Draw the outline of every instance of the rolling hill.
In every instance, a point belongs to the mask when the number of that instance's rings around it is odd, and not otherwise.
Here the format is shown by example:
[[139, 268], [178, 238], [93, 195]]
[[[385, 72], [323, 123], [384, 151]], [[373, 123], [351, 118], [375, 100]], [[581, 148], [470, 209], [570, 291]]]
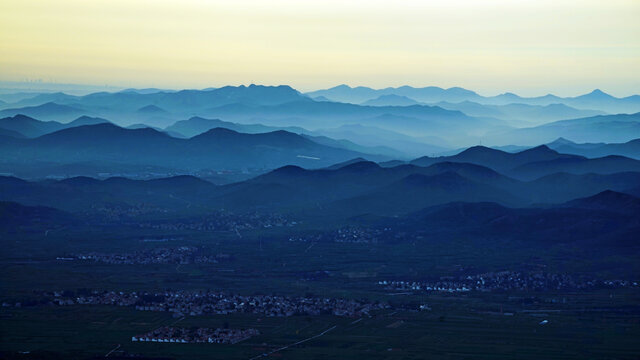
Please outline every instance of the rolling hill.
[[30, 106], [19, 108], [8, 108], [0, 111], [0, 117], [12, 117], [20, 114], [45, 120], [67, 122], [71, 119], [77, 118], [77, 117], [91, 114], [91, 112], [74, 106], [60, 104], [51, 102], [35, 106]]
[[562, 154], [549, 148], [545, 144], [537, 147], [514, 153], [507, 152], [481, 146], [472, 147], [456, 155], [437, 157], [424, 157], [413, 160], [411, 164], [422, 166], [427, 166], [440, 162], [467, 162], [487, 167], [502, 173], [519, 179], [530, 180], [558, 172], [565, 172], [575, 174], [585, 174], [589, 173], [606, 174], [629, 171], [640, 171], [640, 161], [620, 156], [609, 156], [591, 159], [576, 155]]
[[322, 96], [332, 101], [360, 103], [386, 95], [405, 96], [419, 102], [433, 104], [441, 102], [455, 103], [472, 102], [484, 105], [497, 105], [520, 104], [539, 106], [547, 106], [557, 104], [562, 104], [580, 110], [595, 110], [610, 113], [635, 113], [640, 111], [640, 96], [634, 95], [622, 98], [617, 98], [597, 89], [590, 93], [572, 97], [561, 97], [550, 94], [536, 97], [522, 97], [512, 93], [505, 93], [495, 96], [483, 96], [473, 91], [457, 87], [446, 89], [432, 86], [420, 88], [405, 86], [394, 88], [374, 89], [366, 87], [352, 87], [345, 85], [340, 85], [329, 89], [315, 91], [307, 93], [308, 96], [315, 97]]
[[28, 165], [34, 161], [45, 163], [67, 164], [89, 162], [96, 164], [103, 163], [111, 163], [170, 168], [182, 173], [202, 169], [272, 169], [288, 164], [293, 164], [308, 167], [322, 167], [359, 156], [366, 157], [371, 156], [353, 151], [321, 145], [299, 135], [283, 131], [255, 134], [245, 134], [222, 128], [216, 128], [189, 139], [179, 139], [150, 128], [132, 129], [121, 128], [112, 124], [105, 123], [94, 125], [75, 127], [61, 130], [32, 139], [18, 139], [0, 144], [0, 154], [18, 167]]
[[549, 147], [557, 151], [562, 153], [579, 155], [591, 158], [608, 156], [609, 155], [617, 155], [624, 156], [636, 159], [640, 159], [640, 139], [631, 140], [625, 143], [576, 143], [564, 138], [559, 138], [546, 145]]
[[14, 132], [20, 134], [24, 137], [28, 137], [33, 138], [60, 130], [79, 126], [100, 124], [104, 123], [108, 123], [108, 120], [86, 116], [82, 116], [70, 122], [64, 123], [53, 121], [41, 121], [22, 114], [19, 114], [14, 116], [0, 119], [0, 129]]
[[576, 142], [598, 142], [615, 143], [626, 142], [637, 138], [640, 131], [640, 113], [632, 114], [604, 115], [591, 117], [558, 121], [534, 127], [515, 129], [489, 134], [484, 138], [488, 141], [499, 145], [508, 143], [513, 144], [525, 145], [546, 143], [551, 142], [560, 137], [566, 138]]

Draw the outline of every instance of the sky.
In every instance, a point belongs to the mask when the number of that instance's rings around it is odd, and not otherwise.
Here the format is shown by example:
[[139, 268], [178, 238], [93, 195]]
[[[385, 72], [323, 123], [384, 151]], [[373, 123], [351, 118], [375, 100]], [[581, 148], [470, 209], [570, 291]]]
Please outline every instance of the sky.
[[640, 93], [640, 1], [636, 0], [524, 0], [439, 0], [433, 1], [371, 0], [367, 1], [303, 0], [234, 1], [196, 0], [2, 0], [0, 4], [0, 81], [35, 81], [105, 85], [125, 87], [199, 88], [246, 84], [285, 84], [307, 91], [343, 84], [368, 86], [377, 88], [406, 85], [418, 86], [465, 87], [489, 96], [509, 91], [528, 96], [552, 93], [568, 97], [599, 88], [618, 97]]

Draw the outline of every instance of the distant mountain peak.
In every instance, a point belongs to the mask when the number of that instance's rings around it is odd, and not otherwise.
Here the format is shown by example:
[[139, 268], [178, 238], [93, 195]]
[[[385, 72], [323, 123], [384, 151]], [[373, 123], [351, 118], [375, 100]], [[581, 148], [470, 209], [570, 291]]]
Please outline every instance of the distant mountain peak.
[[137, 112], [144, 113], [166, 113], [167, 111], [155, 105], [151, 104], [146, 106], [145, 106], [138, 109]]
[[403, 95], [391, 94], [384, 94], [374, 98], [366, 101], [362, 103], [362, 105], [385, 106], [405, 106], [416, 105], [420, 103], [409, 97]]
[[282, 167], [281, 167], [274, 170], [269, 173], [264, 175], [265, 176], [272, 174], [290, 175], [294, 175], [298, 174], [305, 173], [308, 171], [296, 165], [287, 165]]
[[549, 145], [553, 146], [560, 145], [575, 145], [576, 143], [569, 140], [563, 137], [560, 137], [546, 145], [548, 146]]
[[29, 116], [22, 114], [17, 114], [11, 117], [4, 118], [4, 120], [9, 120], [17, 122], [20, 121], [39, 121]]
[[610, 190], [606, 190], [592, 196], [573, 200], [565, 203], [565, 206], [595, 209], [632, 214], [637, 214], [640, 210], [640, 199], [628, 194]]
[[215, 127], [199, 135], [198, 136], [198, 137], [205, 136], [209, 136], [228, 135], [234, 135], [241, 134], [231, 129], [230, 129], [222, 127]]
[[482, 153], [488, 154], [499, 153], [503, 153], [502, 151], [480, 145], [476, 145], [468, 148], [460, 153], [460, 155], [465, 154], [484, 154]]
[[88, 125], [92, 125], [104, 123], [109, 123], [109, 121], [105, 119], [97, 117], [92, 117], [84, 115], [79, 117], [67, 124], [68, 125], [77, 126]]
[[391, 94], [382, 94], [384, 95], [380, 95], [377, 99], [408, 99], [413, 100], [408, 97], [403, 95]]
[[182, 120], [182, 121], [195, 122], [218, 122], [223, 120], [217, 119], [202, 118], [204, 117], [196, 116], [192, 116], [192, 117], [186, 120]]
[[348, 164], [340, 168], [339, 170], [344, 170], [360, 172], [369, 170], [374, 169], [379, 169], [380, 167], [377, 163], [360, 158], [358, 158], [363, 160], [359, 161]]
[[547, 152], [558, 153], [554, 150], [553, 150], [546, 145], [544, 144], [540, 145], [539, 145], [530, 149], [528, 149], [521, 152], [525, 152], [528, 151], [533, 152]]
[[587, 94], [580, 96], [582, 98], [601, 99], [607, 99], [612, 98], [614, 97], [606, 93], [599, 89], [594, 89], [594, 90]]

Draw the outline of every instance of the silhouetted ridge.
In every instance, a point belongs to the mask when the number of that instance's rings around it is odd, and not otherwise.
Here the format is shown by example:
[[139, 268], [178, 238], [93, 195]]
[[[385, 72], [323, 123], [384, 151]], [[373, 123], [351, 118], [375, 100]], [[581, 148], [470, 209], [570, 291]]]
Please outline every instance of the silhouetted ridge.
[[93, 178], [85, 176], [80, 176], [76, 177], [73, 177], [65, 179], [59, 181], [59, 183], [74, 186], [81, 186], [94, 185], [100, 182], [100, 180]]
[[358, 158], [351, 159], [340, 163], [334, 164], [328, 167], [325, 168], [328, 170], [336, 170], [344, 167], [358, 162], [367, 161], [367, 160], [361, 157], [356, 157]]
[[573, 145], [577, 144], [563, 137], [560, 137], [546, 145], [549, 146], [554, 146], [569, 145]]
[[292, 165], [288, 165], [281, 167], [259, 177], [260, 178], [264, 178], [275, 175], [282, 176], [292, 176], [309, 173], [308, 172], [308, 171], [298, 166]]
[[28, 181], [12, 176], [0, 176], [0, 184], [16, 186], [23, 185], [28, 185], [29, 183]]
[[169, 186], [178, 186], [176, 187], [185, 186], [190, 186], [209, 185], [214, 186], [210, 182], [195, 176], [189, 175], [179, 175], [177, 176], [169, 177], [154, 179], [147, 180], [148, 183], [153, 184], [159, 184]]
[[366, 172], [370, 170], [377, 169], [381, 169], [381, 168], [377, 163], [364, 160], [366, 161], [360, 161], [345, 165], [345, 166], [339, 168], [338, 171], [343, 172], [347, 171], [352, 172]]
[[215, 127], [199, 135], [192, 137], [193, 140], [213, 137], [216, 138], [229, 138], [242, 135], [240, 133], [235, 131], [227, 128], [221, 127]]
[[71, 224], [78, 221], [72, 215], [54, 208], [42, 206], [26, 206], [16, 202], [6, 201], [0, 201], [0, 231], [18, 231], [21, 233], [25, 232], [24, 228], [32, 231], [42, 227], [48, 229], [55, 227], [63, 226]]
[[151, 136], [156, 137], [170, 137], [166, 134], [158, 131], [149, 127], [136, 129], [129, 129], [123, 128], [111, 123], [101, 123], [93, 125], [86, 125], [59, 130], [55, 132], [41, 136], [37, 139], [62, 139], [70, 137], [78, 138], [80, 136], [85, 136], [89, 138], [103, 138], [107, 136], [138, 136], [147, 137]]
[[603, 210], [628, 214], [640, 217], [640, 199], [631, 195], [610, 190], [605, 190], [593, 196], [574, 200], [565, 203], [565, 206], [598, 210]]
[[162, 114], [167, 112], [163, 109], [155, 105], [148, 105], [143, 107], [142, 107], [137, 110], [137, 111], [141, 113], [158, 114]]
[[95, 125], [105, 123], [109, 123], [109, 121], [105, 119], [97, 117], [82, 116], [66, 124], [66, 126], [71, 127], [83, 126], [88, 125]]

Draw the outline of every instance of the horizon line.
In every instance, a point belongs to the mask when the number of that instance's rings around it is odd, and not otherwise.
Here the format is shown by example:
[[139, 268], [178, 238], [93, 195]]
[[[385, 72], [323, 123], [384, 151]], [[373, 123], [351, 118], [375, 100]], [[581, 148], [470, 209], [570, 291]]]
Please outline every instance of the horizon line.
[[[278, 86], [287, 86], [303, 94], [330, 89], [342, 86], [347, 86], [352, 89], [359, 88], [368, 88], [374, 90], [396, 89], [404, 87], [410, 87], [415, 89], [430, 88], [428, 87], [439, 88], [444, 90], [455, 89], [462, 89], [474, 92], [478, 95], [485, 97], [491, 97], [508, 94], [514, 94], [523, 98], [533, 98], [547, 96], [551, 95], [563, 98], [569, 98], [589, 94], [595, 91], [599, 91], [617, 98], [624, 98], [637, 95], [640, 95], [640, 88], [638, 92], [628, 93], [624, 95], [606, 90], [596, 86], [572, 95], [559, 95], [551, 91], [534, 95], [521, 95], [522, 93], [516, 90], [505, 90], [493, 94], [489, 94], [458, 85], [454, 86], [422, 85], [418, 86], [405, 84], [390, 86], [378, 87], [363, 85], [355, 85], [343, 83], [327, 87], [308, 89], [301, 89], [289, 84], [273, 84], [251, 83], [227, 84], [216, 86], [192, 87], [169, 87], [154, 85], [129, 86], [109, 84], [96, 84], [65, 82], [60, 82], [44, 81], [37, 79], [38, 80], [27, 81], [0, 80], [0, 90], [27, 90], [30, 92], [73, 92], [89, 94], [96, 92], [117, 92], [130, 89], [134, 90], [155, 89], [162, 91], [173, 91], [192, 90], [203, 91], [209, 89], [217, 89], [228, 86], [238, 87], [243, 86], [247, 87], [252, 85], [277, 87]], [[6, 87], [10, 84], [18, 88]], [[54, 88], [46, 88], [46, 86], [51, 86]], [[68, 89], [63, 89], [60, 87], [68, 87]], [[33, 84], [37, 87], [30, 88]]]

